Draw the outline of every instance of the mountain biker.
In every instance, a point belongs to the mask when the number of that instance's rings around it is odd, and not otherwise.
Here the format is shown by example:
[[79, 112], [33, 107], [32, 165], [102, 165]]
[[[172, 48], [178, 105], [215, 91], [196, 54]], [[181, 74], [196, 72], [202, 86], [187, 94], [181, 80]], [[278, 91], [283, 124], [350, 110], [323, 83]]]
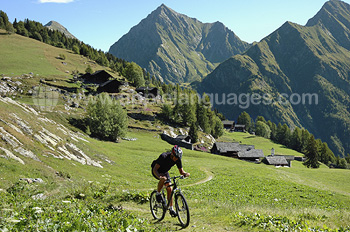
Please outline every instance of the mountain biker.
[[[152, 168], [152, 174], [155, 178], [159, 180], [157, 189], [157, 193], [156, 197], [158, 202], [162, 202], [163, 198], [160, 192], [164, 184], [167, 188], [167, 198], [169, 202], [172, 191], [172, 187], [168, 187], [171, 183], [170, 176], [168, 172], [175, 164], [179, 170], [180, 174], [186, 177], [190, 176], [190, 173], [185, 172], [182, 166], [182, 160], [181, 162], [183, 152], [181, 148], [176, 144], [171, 151], [162, 153], [157, 159], [153, 161], [151, 166]], [[172, 199], [169, 205], [169, 211], [172, 217], [178, 216], [173, 208], [173, 204]]]

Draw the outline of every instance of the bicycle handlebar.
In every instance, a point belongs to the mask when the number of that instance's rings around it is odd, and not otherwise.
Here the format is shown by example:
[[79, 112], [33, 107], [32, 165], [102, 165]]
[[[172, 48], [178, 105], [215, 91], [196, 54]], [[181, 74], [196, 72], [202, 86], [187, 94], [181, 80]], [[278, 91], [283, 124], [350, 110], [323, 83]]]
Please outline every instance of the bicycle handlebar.
[[170, 179], [175, 179], [173, 180], [178, 179], [183, 179], [187, 178], [182, 175], [179, 176], [170, 177], [172, 178]]

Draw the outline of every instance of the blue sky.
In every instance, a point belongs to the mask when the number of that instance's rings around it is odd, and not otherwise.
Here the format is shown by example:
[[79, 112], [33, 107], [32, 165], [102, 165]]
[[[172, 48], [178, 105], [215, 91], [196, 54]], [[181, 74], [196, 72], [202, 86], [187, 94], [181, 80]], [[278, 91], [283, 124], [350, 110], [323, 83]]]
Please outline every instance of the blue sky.
[[[295, 0], [291, 1], [279, 0], [201, 0], [127, 0], [129, 1], [121, 0], [0, 0], [0, 10], [6, 12], [12, 23], [16, 17], [18, 21], [26, 19], [34, 20], [44, 24], [52, 20], [57, 21], [65, 27], [74, 35], [79, 39], [97, 49], [108, 51], [110, 46], [130, 30], [130, 28], [136, 25], [144, 18], [163, 3], [174, 10], [178, 12], [199, 20], [205, 23], [209, 23], [219, 21], [223, 23], [244, 41], [250, 42], [259, 41], [263, 38], [271, 33], [287, 21], [305, 25], [308, 19], [314, 16], [321, 8], [326, 1], [324, 0]], [[350, 4], [350, 0], [344, 1]]]

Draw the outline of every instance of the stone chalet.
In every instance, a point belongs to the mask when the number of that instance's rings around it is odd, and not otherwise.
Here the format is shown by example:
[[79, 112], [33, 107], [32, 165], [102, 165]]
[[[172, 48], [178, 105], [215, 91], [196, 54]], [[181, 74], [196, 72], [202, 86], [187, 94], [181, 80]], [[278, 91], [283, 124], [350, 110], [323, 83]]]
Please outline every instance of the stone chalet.
[[87, 73], [83, 75], [78, 79], [80, 79], [86, 84], [96, 84], [100, 85], [108, 81], [114, 77], [106, 71], [104, 70], [99, 70], [92, 74], [88, 73]]
[[127, 82], [120, 81], [116, 79], [112, 79], [114, 80], [109, 80], [104, 83], [103, 83], [97, 88], [97, 92], [102, 93], [100, 92], [113, 93], [118, 93], [121, 86], [125, 86], [128, 85]]
[[234, 126], [235, 122], [233, 121], [226, 120], [222, 121], [224, 128], [224, 129], [229, 130], [233, 130], [234, 128]]
[[222, 121], [224, 128], [224, 129], [228, 130], [232, 132], [232, 131], [239, 132], [245, 132], [245, 125], [240, 125], [235, 123], [235, 121], [225, 120], [223, 121]]
[[143, 97], [150, 98], [155, 98], [159, 96], [160, 94], [160, 92], [158, 88], [154, 87], [140, 87], [135, 89], [136, 92], [141, 94]]
[[211, 153], [226, 156], [240, 159], [245, 160], [255, 161], [261, 158], [265, 157], [262, 150], [257, 149], [252, 145], [244, 145], [237, 143], [231, 142], [216, 142], [211, 150]]
[[265, 163], [269, 165], [279, 166], [286, 167], [291, 167], [291, 161], [294, 160], [294, 156], [286, 156], [278, 155], [274, 155], [272, 156], [268, 156], [262, 161]]

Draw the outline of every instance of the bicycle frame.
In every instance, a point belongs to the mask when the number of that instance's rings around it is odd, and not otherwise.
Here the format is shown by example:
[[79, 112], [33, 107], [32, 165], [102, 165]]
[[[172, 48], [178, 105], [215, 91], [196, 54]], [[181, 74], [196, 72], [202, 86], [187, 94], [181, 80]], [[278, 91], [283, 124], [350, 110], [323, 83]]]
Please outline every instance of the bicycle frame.
[[[175, 209], [177, 214], [176, 216], [177, 216], [182, 227], [184, 228], [188, 226], [190, 221], [190, 217], [189, 208], [185, 198], [182, 193], [180, 188], [178, 188], [178, 184], [177, 179], [183, 179], [186, 177], [182, 176], [177, 176], [169, 178], [174, 181], [173, 182], [167, 186], [164, 185], [161, 192], [162, 192], [163, 200], [161, 204], [156, 200], [157, 191], [155, 190], [151, 193], [150, 202], [150, 206], [151, 212], [154, 218], [155, 219], [159, 221], [163, 220], [167, 210], [169, 209], [170, 203], [175, 197]], [[167, 203], [167, 197], [165, 197], [164, 190], [168, 188], [173, 188], [171, 193], [169, 197], [169, 201]], [[174, 217], [176, 217], [174, 215], [170, 215]]]
[[[175, 179], [183, 179], [186, 177], [182, 176], [177, 176], [169, 178], [172, 179], [174, 183], [171, 184], [167, 186], [164, 186], [162, 190], [163, 192], [165, 188], [166, 189], [170, 187], [173, 187], [170, 197], [166, 205], [167, 208], [169, 208], [171, 200], [172, 200], [175, 193], [177, 192], [181, 192], [181, 189], [179, 188], [177, 188], [177, 180]], [[166, 200], [168, 199], [163, 199]]]

